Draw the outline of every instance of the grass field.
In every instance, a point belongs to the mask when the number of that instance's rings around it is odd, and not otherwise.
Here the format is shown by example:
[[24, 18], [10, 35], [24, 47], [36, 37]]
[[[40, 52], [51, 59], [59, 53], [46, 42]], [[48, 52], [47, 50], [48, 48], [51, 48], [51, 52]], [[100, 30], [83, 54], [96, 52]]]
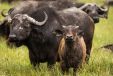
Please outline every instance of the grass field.
[[[84, 67], [79, 69], [77, 73], [78, 76], [113, 76], [113, 53], [108, 50], [104, 49], [97, 49], [100, 47], [107, 44], [113, 43], [113, 11], [113, 7], [111, 7], [109, 13], [109, 17], [106, 21], [106, 19], [101, 19], [100, 23], [96, 24], [95, 27], [95, 33], [93, 41], [93, 45], [92, 49], [91, 56], [89, 63], [89, 64], [84, 65]], [[28, 55], [28, 49], [24, 46], [23, 46], [19, 48], [9, 48], [6, 44], [6, 40], [4, 38], [0, 38], [0, 76], [63, 76], [60, 71], [58, 62], [55, 66], [54, 69], [50, 70], [47, 68], [46, 63], [41, 64], [39, 68], [39, 69], [34, 70], [31, 64], [30, 63]], [[82, 0], [80, 1], [87, 2], [95, 2], [99, 4], [102, 4], [103, 0]], [[10, 9], [8, 8], [12, 7], [7, 4], [0, 4], [0, 10], [5, 8], [6, 9]], [[72, 70], [70, 70], [70, 72], [68, 76], [72, 76]], [[0, 21], [2, 19], [1, 15], [0, 17]]]

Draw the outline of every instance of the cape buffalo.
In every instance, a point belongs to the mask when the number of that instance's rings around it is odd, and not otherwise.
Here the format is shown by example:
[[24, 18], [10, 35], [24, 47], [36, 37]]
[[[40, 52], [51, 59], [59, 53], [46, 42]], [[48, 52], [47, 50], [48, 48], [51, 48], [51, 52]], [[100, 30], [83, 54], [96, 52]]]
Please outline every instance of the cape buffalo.
[[[68, 72], [70, 67], [74, 68], [75, 75], [76, 73], [76, 72], [78, 68], [78, 67], [82, 65], [82, 63], [85, 63], [86, 52], [86, 48], [85, 43], [83, 38], [79, 33], [79, 26], [76, 26], [70, 25], [68, 26], [63, 26], [63, 32], [62, 33], [63, 37], [60, 43], [58, 52], [60, 57], [61, 65], [61, 69], [62, 67], [63, 72], [66, 71]], [[56, 32], [57, 34], [57, 31]]]
[[67, 9], [66, 9], [58, 12], [63, 21], [63, 22], [65, 26], [72, 25], [77, 26], [75, 25], [79, 26], [80, 32], [82, 35], [84, 39], [86, 46], [86, 51], [87, 55], [86, 59], [88, 62], [90, 54], [92, 46], [92, 42], [94, 33], [94, 28], [95, 28], [93, 20], [87, 15], [89, 14], [87, 14], [81, 10], [74, 7], [71, 8]]
[[99, 19], [102, 18], [108, 18], [108, 16], [109, 6], [107, 5], [98, 6], [97, 4], [93, 3], [87, 3], [85, 4], [78, 9], [80, 9], [87, 13], [92, 19], [93, 19], [94, 23], [99, 23]]
[[52, 8], [46, 7], [41, 7], [39, 8], [35, 11], [33, 11], [29, 14], [17, 14], [12, 18], [10, 28], [10, 32], [9, 37], [8, 39], [9, 43], [13, 43], [18, 47], [22, 45], [26, 45], [28, 47], [29, 51], [29, 57], [32, 65], [33, 64], [35, 66], [37, 65], [35, 64], [39, 65], [39, 63], [48, 61], [48, 66], [53, 65], [56, 61], [58, 53], [58, 48], [59, 40], [53, 33], [53, 31], [63, 28], [62, 27], [60, 22], [61, 20], [57, 14]]

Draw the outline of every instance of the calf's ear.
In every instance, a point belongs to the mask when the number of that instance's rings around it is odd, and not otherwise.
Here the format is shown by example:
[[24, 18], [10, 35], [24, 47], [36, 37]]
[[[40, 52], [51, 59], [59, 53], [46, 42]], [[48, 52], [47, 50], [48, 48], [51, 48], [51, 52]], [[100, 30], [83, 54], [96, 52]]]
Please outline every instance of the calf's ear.
[[78, 31], [77, 35], [81, 37], [84, 36], [84, 32], [82, 30], [78, 30]]
[[53, 34], [54, 34], [58, 37], [63, 35], [63, 31], [58, 29], [54, 31], [53, 30]]

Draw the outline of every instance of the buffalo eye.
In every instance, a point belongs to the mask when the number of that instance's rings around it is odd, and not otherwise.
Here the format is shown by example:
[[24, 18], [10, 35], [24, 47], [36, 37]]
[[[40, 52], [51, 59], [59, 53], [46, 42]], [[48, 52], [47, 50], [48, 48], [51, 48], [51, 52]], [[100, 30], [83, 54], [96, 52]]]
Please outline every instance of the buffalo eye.
[[90, 13], [90, 10], [88, 9], [85, 11], [88, 13]]
[[23, 30], [23, 27], [20, 26], [19, 29], [22, 30]]
[[81, 36], [79, 37], [84, 36], [84, 32], [82, 30], [78, 30], [78, 31], [77, 35]]

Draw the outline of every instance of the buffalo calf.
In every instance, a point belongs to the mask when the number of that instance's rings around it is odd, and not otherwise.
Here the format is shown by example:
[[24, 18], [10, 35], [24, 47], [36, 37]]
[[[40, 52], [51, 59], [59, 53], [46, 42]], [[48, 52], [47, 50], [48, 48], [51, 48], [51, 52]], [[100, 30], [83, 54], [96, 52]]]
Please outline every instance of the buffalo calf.
[[[60, 43], [58, 53], [59, 53], [59, 57], [61, 61], [61, 68], [64, 73], [65, 71], [68, 72], [69, 68], [72, 68], [70, 67], [74, 68], [74, 70], [75, 74], [77, 69], [82, 63], [85, 63], [86, 53], [86, 48], [85, 43], [83, 38], [80, 34], [79, 30], [79, 26], [74, 26], [68, 25], [70, 26], [63, 26], [63, 28], [62, 35], [63, 33], [62, 39]], [[57, 34], [61, 33], [60, 31], [59, 33], [57, 29], [57, 32], [56, 30]]]

